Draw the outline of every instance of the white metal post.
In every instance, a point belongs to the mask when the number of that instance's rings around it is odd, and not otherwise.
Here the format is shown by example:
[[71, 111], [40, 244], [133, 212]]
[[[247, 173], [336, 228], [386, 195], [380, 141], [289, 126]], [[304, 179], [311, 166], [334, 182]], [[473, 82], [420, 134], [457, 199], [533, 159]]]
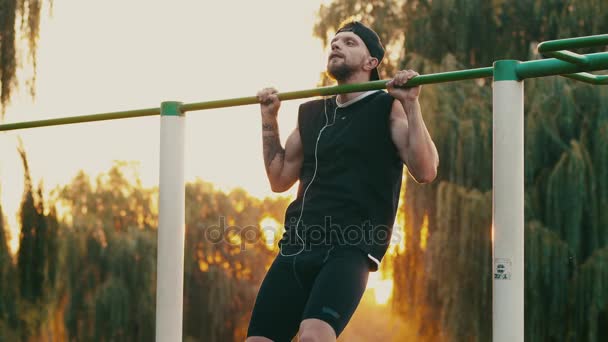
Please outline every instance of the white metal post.
[[524, 111], [524, 90], [523, 81], [518, 80], [516, 73], [517, 61], [506, 60], [494, 62], [493, 105], [493, 221], [492, 225], [493, 251], [493, 342], [524, 342]]
[[159, 204], [159, 219], [157, 253], [156, 339], [157, 342], [182, 341], [183, 278], [184, 269], [185, 209], [184, 158], [185, 132], [185, 117], [180, 109], [181, 103], [177, 102], [162, 102], [161, 107]]

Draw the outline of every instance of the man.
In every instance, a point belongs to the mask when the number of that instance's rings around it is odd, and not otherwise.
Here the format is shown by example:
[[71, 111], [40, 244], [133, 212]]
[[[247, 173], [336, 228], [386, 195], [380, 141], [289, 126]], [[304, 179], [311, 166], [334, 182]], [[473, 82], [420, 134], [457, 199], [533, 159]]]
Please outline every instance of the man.
[[[298, 126], [288, 138], [284, 149], [280, 143], [277, 116], [280, 105], [275, 88], [266, 88], [257, 94], [261, 104], [264, 158], [268, 178], [273, 192], [287, 191], [296, 181], [300, 180], [297, 197], [286, 210], [285, 233], [279, 244], [280, 252], [269, 269], [258, 294], [249, 327], [247, 342], [288, 342], [299, 333], [299, 341], [335, 341], [352, 316], [364, 292], [370, 271], [376, 271], [387, 249], [397, 209], [404, 162], [413, 178], [422, 183], [431, 182], [436, 176], [438, 161], [437, 151], [424, 123], [418, 99], [422, 87], [404, 88], [408, 80], [418, 75], [414, 70], [399, 71], [387, 85], [388, 92], [376, 91], [343, 94], [326, 99], [310, 101], [299, 107]], [[359, 22], [351, 21], [341, 26], [332, 40], [326, 72], [341, 85], [366, 82], [379, 79], [377, 67], [384, 57], [384, 49], [376, 32]]]

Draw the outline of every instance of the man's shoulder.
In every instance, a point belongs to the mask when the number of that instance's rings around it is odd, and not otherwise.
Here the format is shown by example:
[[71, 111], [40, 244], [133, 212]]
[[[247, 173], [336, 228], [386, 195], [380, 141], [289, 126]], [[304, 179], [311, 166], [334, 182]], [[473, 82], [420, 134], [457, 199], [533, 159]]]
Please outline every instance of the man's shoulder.
[[[329, 108], [335, 106], [335, 96], [331, 96], [333, 97], [327, 98], [316, 99], [305, 102], [300, 105], [300, 112], [308, 113], [311, 112], [318, 112], [326, 107]], [[383, 90], [378, 90], [369, 96], [365, 99], [363, 99], [362, 103], [367, 103], [371, 104], [375, 106], [386, 105], [392, 105], [394, 98], [387, 92]]]
[[305, 102], [300, 105], [299, 112], [305, 115], [310, 115], [313, 113], [317, 113], [321, 111], [326, 107], [331, 106], [332, 100], [328, 98], [327, 99], [321, 98], [323, 99], [316, 99]]
[[378, 90], [362, 99], [357, 105], [353, 106], [353, 110], [363, 110], [367, 111], [372, 110], [376, 111], [377, 110], [389, 110], [392, 106], [394, 99], [389, 93], [383, 90]]
[[301, 104], [300, 106], [304, 108], [308, 108], [312, 107], [321, 106], [327, 101], [329, 102], [332, 100], [324, 98], [322, 98], [318, 99], [310, 100]]
[[393, 96], [391, 95], [387, 92], [383, 90], [380, 90], [376, 92], [376, 93], [373, 97], [372, 101], [377, 102], [384, 103], [388, 103], [392, 104], [392, 103], [394, 100]]

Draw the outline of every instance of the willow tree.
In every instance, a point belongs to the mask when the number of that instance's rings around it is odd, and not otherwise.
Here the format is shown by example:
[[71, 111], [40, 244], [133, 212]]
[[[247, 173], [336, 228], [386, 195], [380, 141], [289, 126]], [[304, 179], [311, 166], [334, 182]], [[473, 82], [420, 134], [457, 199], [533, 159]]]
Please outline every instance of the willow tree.
[[[6, 107], [10, 101], [12, 93], [18, 85], [17, 78], [17, 72], [23, 64], [20, 56], [27, 56], [27, 62], [33, 66], [33, 76], [27, 82], [31, 96], [35, 97], [36, 65], [36, 56], [39, 33], [41, 8], [44, 1], [40, 0], [4, 0], [0, 2], [0, 105], [3, 118]], [[20, 48], [20, 34], [24, 36], [27, 44], [21, 52]], [[52, 0], [47, 1], [52, 7]]]
[[[534, 341], [595, 341], [607, 338], [608, 316], [608, 217], [608, 95], [605, 89], [554, 77], [526, 81], [525, 199], [525, 261], [526, 339]], [[491, 337], [491, 186], [492, 144], [491, 83], [487, 80], [425, 86], [421, 98], [425, 119], [438, 148], [441, 160], [437, 179], [430, 185], [419, 185], [408, 176], [400, 214], [405, 218], [405, 248], [392, 260], [395, 287], [393, 302], [395, 310], [418, 327], [419, 341], [488, 341]], [[385, 77], [390, 77], [392, 70], [410, 68], [425, 73], [489, 66], [495, 59], [539, 59], [535, 49], [538, 41], [608, 32], [608, 3], [595, 0], [560, 1], [544, 0], [510, 1], [419, 0], [387, 1], [337, 0], [320, 8], [315, 32], [324, 42], [341, 21], [351, 16], [364, 20], [376, 29], [388, 48], [398, 58], [381, 65]]]
[[12, 295], [18, 295], [12, 299], [16, 303], [17, 321], [13, 326], [17, 327], [22, 339], [35, 338], [52, 322], [52, 313], [56, 311], [59, 304], [57, 296], [57, 269], [59, 261], [58, 231], [57, 222], [54, 209], [48, 209], [43, 194], [42, 184], [37, 189], [33, 187], [26, 153], [21, 144], [18, 149], [24, 168], [24, 191], [19, 213], [20, 226], [19, 248], [17, 252], [16, 276], [12, 282], [17, 290]]
[[20, 240], [18, 255], [19, 288], [21, 297], [25, 300], [34, 303], [42, 299], [43, 294], [46, 257], [44, 249], [44, 245], [47, 237], [47, 226], [44, 216], [42, 199], [35, 196], [36, 192], [32, 184], [26, 153], [23, 147], [19, 147], [19, 152], [22, 159], [24, 170], [24, 191], [19, 214], [21, 227]]
[[15, 281], [15, 269], [9, 249], [5, 227], [5, 218], [1, 205], [0, 208], [0, 340], [17, 340], [18, 336], [15, 328], [17, 324], [17, 310], [16, 295], [17, 289]]
[[59, 223], [63, 238], [61, 244], [65, 250], [66, 295], [67, 303], [63, 319], [69, 340], [126, 341], [146, 341], [154, 339], [156, 240], [155, 228], [158, 223], [154, 198], [158, 195], [156, 190], [142, 188], [138, 177], [128, 177], [134, 170], [124, 163], [117, 163], [106, 173], [99, 175], [94, 182], [82, 171], [67, 185], [60, 188], [53, 200], [69, 212]]

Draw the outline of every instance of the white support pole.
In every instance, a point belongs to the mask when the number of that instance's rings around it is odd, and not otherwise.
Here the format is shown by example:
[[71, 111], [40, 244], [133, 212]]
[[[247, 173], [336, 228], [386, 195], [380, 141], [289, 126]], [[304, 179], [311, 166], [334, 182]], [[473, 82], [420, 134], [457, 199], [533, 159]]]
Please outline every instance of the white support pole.
[[159, 205], [159, 219], [157, 253], [156, 339], [157, 342], [173, 342], [182, 340], [183, 281], [184, 267], [185, 209], [184, 160], [185, 130], [185, 117], [180, 109], [181, 103], [177, 102], [162, 102], [161, 107]]
[[493, 252], [493, 342], [524, 342], [524, 111], [524, 90], [523, 81], [519, 81], [516, 74], [517, 61], [506, 60], [494, 62], [493, 102], [493, 222], [492, 226]]

